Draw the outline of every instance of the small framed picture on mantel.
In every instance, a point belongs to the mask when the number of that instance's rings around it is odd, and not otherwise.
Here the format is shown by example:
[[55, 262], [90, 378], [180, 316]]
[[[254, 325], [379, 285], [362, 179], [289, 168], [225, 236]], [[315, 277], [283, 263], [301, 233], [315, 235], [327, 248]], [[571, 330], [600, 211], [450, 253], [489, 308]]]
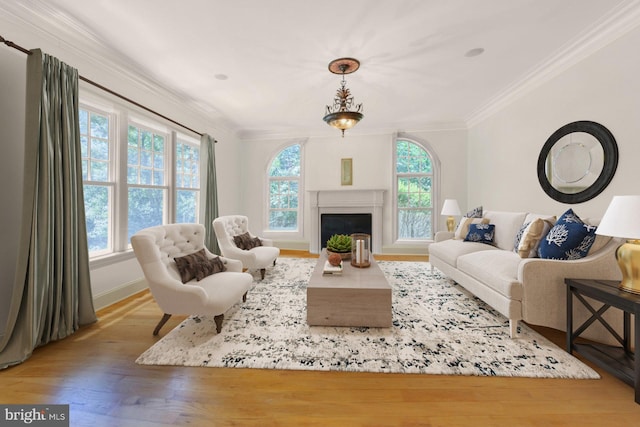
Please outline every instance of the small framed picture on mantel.
[[352, 158], [342, 158], [341, 161], [341, 185], [352, 185]]

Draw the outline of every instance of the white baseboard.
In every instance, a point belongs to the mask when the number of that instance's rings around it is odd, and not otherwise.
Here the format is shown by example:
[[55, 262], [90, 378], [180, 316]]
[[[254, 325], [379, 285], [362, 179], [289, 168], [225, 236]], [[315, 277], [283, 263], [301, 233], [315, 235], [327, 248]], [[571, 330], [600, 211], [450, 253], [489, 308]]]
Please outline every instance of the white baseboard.
[[93, 297], [94, 306], [95, 310], [99, 310], [110, 305], [125, 299], [128, 297], [148, 288], [146, 281], [143, 279], [129, 282]]
[[309, 251], [309, 241], [292, 241], [278, 240], [274, 240], [274, 245], [282, 249], [294, 250], [298, 250]]
[[402, 246], [397, 245], [393, 246], [383, 246], [381, 254], [386, 255], [428, 255], [426, 245], [412, 245]]

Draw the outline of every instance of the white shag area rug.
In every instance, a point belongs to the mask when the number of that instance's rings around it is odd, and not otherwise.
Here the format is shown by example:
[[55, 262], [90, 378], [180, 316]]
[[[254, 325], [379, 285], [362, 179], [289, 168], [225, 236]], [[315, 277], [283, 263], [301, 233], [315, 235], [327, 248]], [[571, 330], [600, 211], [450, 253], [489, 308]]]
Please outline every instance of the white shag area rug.
[[135, 363], [146, 365], [170, 365], [246, 368], [460, 375], [593, 379], [601, 378], [598, 373], [525, 325], [520, 324], [518, 338], [510, 339], [507, 319], [437, 271], [432, 274], [429, 263], [378, 261], [392, 288], [393, 324], [392, 328], [333, 327], [307, 326], [306, 321], [306, 285], [316, 263], [316, 259], [280, 258], [275, 267], [268, 269], [265, 279], [261, 282], [257, 271], [245, 304], [238, 303], [226, 313], [221, 334], [216, 334], [213, 316], [193, 316], [188, 318], [140, 356]]

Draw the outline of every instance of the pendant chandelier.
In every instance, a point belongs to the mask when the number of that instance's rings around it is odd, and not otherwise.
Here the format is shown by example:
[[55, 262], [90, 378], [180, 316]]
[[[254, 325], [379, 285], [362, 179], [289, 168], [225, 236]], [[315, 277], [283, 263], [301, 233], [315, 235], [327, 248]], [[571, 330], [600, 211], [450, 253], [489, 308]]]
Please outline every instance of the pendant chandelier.
[[350, 90], [346, 86], [345, 75], [352, 73], [359, 69], [360, 63], [357, 59], [351, 58], [341, 58], [330, 62], [328, 68], [333, 73], [342, 75], [341, 85], [338, 89], [332, 105], [326, 105], [326, 114], [323, 119], [327, 124], [342, 131], [342, 137], [344, 137], [344, 131], [353, 127], [365, 116], [360, 112], [362, 109], [362, 104], [354, 104]]

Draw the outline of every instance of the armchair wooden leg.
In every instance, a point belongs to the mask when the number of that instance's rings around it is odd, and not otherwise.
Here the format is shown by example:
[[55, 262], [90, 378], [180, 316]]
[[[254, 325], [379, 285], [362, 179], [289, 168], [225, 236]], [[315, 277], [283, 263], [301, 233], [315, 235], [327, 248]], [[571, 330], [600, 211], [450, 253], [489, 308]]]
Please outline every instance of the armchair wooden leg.
[[221, 332], [223, 320], [224, 318], [224, 314], [219, 314], [221, 315], [214, 316], [214, 320], [216, 325], [216, 330], [218, 334]]
[[277, 265], [276, 264], [276, 260], [273, 261], [273, 266]]
[[263, 280], [265, 276], [266, 269], [265, 268], [261, 268], [263, 269], [260, 269], [261, 276], [261, 280]]
[[247, 293], [246, 291], [243, 295], [243, 299], [242, 297], [243, 302], [246, 302], [247, 298]]
[[165, 313], [157, 325], [153, 332], [153, 336], [157, 336], [160, 330], [169, 319], [172, 315], [170, 314]]

